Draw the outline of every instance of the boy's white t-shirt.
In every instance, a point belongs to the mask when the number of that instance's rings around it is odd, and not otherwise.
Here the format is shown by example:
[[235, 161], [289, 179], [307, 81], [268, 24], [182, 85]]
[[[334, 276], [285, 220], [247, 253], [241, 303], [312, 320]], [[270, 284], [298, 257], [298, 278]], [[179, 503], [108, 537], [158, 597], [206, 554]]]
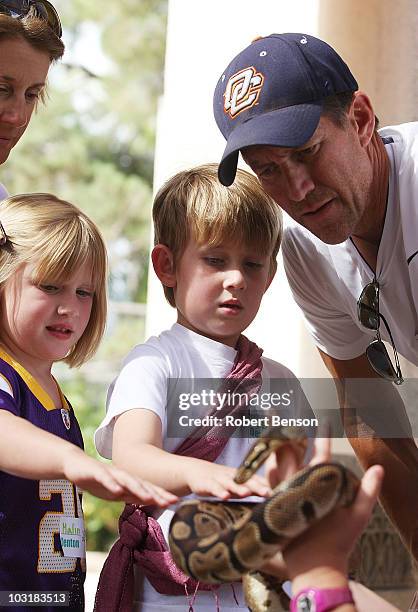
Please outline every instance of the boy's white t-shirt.
[[[167, 403], [168, 381], [174, 379], [211, 379], [225, 378], [232, 368], [236, 354], [235, 349], [198, 334], [177, 323], [168, 330], [163, 332], [157, 337], [152, 337], [143, 344], [136, 346], [127, 356], [120, 374], [109, 389], [107, 404], [107, 414], [95, 434], [95, 443], [98, 451], [102, 456], [110, 459], [112, 455], [112, 441], [115, 418], [130, 409], [146, 408], [156, 413], [162, 421], [163, 448], [168, 451], [173, 451], [183, 439], [167, 437]], [[184, 597], [159, 595], [145, 578], [143, 588], [138, 580], [136, 597], [141, 603], [141, 612], [155, 611], [169, 606], [175, 610], [188, 610]], [[215, 462], [235, 467], [239, 465], [254, 441], [249, 438], [231, 438]], [[292, 381], [297, 382], [292, 372], [279, 363], [263, 357], [262, 386], [259, 393], [268, 393], [270, 379], [285, 379], [285, 385], [292, 386]], [[231, 585], [222, 585], [219, 590], [222, 612], [246, 609], [240, 582], [234, 586], [240, 605], [235, 604]], [[213, 593], [200, 591], [193, 608], [200, 611], [216, 609]], [[158, 519], [166, 538], [169, 526], [174, 510], [164, 510]]]

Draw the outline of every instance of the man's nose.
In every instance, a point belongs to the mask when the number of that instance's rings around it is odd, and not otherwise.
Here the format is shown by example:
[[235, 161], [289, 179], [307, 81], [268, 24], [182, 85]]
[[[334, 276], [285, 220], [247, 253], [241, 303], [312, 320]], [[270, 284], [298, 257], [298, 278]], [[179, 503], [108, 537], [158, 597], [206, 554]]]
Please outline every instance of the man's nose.
[[283, 176], [285, 193], [286, 197], [289, 201], [298, 202], [304, 200], [309, 193], [315, 189], [315, 185], [308, 169], [304, 163], [295, 163], [283, 169]]

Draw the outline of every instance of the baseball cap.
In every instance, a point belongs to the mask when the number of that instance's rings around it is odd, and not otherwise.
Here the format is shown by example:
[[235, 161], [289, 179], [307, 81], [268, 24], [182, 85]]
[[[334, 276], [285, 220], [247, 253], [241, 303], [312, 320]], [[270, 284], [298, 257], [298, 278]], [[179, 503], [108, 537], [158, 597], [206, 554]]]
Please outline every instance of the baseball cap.
[[314, 133], [321, 115], [324, 98], [339, 93], [358, 90], [358, 84], [345, 63], [332, 47], [318, 38], [300, 33], [283, 33], [257, 39], [235, 57], [223, 73], [217, 84], [214, 95], [214, 113], [217, 124], [227, 143], [218, 171], [219, 181], [227, 186], [232, 184], [235, 178], [240, 149], [253, 145], [267, 145], [287, 147], [297, 147], [303, 145]]

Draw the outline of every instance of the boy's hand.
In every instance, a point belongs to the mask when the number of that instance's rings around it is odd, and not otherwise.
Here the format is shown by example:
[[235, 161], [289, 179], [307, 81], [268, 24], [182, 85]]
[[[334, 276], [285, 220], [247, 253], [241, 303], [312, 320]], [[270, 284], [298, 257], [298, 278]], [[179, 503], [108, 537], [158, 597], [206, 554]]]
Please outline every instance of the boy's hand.
[[257, 495], [263, 497], [269, 497], [271, 490], [266, 479], [258, 475], [254, 475], [244, 484], [238, 484], [234, 482], [234, 477], [236, 473], [236, 468], [200, 460], [194, 462], [190, 462], [190, 468], [186, 477], [188, 486], [193, 493], [204, 496], [211, 496], [223, 499], [234, 497], [240, 498], [252, 495]]
[[132, 476], [125, 471], [108, 464], [103, 463], [87, 455], [77, 447], [66, 454], [63, 467], [65, 478], [77, 485], [82, 491], [87, 491], [96, 496], [107, 500], [120, 501], [142, 505], [154, 504], [164, 507], [176, 502], [178, 498], [165, 490], [144, 480]]

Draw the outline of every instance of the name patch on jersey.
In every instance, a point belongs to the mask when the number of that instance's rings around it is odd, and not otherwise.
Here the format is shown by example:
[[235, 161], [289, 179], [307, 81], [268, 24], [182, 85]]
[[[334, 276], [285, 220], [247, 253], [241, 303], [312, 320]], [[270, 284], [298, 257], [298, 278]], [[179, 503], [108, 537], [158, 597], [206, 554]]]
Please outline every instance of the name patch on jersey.
[[60, 516], [60, 539], [64, 557], [81, 558], [85, 558], [86, 554], [85, 551], [86, 545], [84, 525], [83, 519], [81, 519], [69, 516]]

